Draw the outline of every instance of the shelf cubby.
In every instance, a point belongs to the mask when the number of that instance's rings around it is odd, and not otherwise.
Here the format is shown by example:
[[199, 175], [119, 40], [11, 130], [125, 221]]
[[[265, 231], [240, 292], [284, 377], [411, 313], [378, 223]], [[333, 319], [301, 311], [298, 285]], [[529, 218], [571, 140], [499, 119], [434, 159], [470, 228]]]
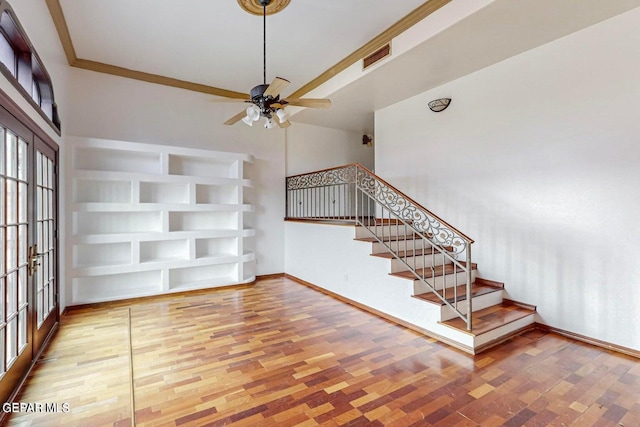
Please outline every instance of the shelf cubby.
[[162, 203], [173, 204], [171, 203], [184, 204], [189, 203], [189, 188], [188, 184], [184, 183], [152, 182], [140, 182], [140, 203]]
[[73, 264], [74, 268], [80, 268], [98, 266], [111, 266], [132, 264], [132, 251], [130, 242], [118, 242], [116, 243], [86, 244], [76, 244], [73, 248]]
[[172, 240], [148, 241], [140, 242], [140, 262], [156, 262], [185, 259], [189, 259], [189, 249], [188, 240], [184, 239]]
[[231, 178], [238, 178], [238, 160], [234, 160], [220, 159], [182, 155], [175, 155], [169, 154], [169, 175], [184, 175], [200, 177]]
[[251, 181], [244, 177], [244, 166], [254, 160], [251, 155], [170, 146], [76, 137], [68, 137], [67, 147], [70, 151], [71, 169], [67, 177], [67, 204], [71, 211], [67, 218], [67, 227], [73, 234], [67, 246], [71, 288], [68, 305], [80, 304], [250, 282], [255, 278], [255, 258], [252, 252], [254, 231], [244, 223], [246, 213], [252, 211], [251, 197], [244, 194], [245, 189], [251, 190]]
[[202, 258], [226, 256], [236, 256], [238, 253], [238, 238], [232, 237], [222, 237], [218, 238], [206, 238], [196, 239], [195, 243], [196, 247], [196, 258]]
[[205, 212], [172, 212], [169, 212], [169, 232], [184, 231], [226, 230], [236, 229], [238, 222], [238, 212], [215, 211]]
[[238, 186], [230, 185], [216, 185], [196, 184], [196, 204], [238, 204], [238, 199], [239, 191]]
[[162, 279], [162, 271], [158, 270], [151, 270], [149, 271], [108, 274], [99, 276], [77, 277], [72, 279], [73, 293], [73, 300], [79, 303], [85, 303], [114, 300], [152, 294], [159, 292]]
[[74, 202], [89, 203], [93, 202], [108, 203], [131, 203], [132, 196], [131, 181], [108, 181], [90, 180], [74, 179], [73, 192]]
[[74, 164], [74, 168], [78, 170], [104, 171], [115, 172], [130, 172], [154, 174], [161, 174], [160, 153], [99, 148], [87, 147], [77, 147], [73, 157]]
[[162, 231], [161, 212], [143, 212], [74, 212], [74, 234], [79, 235], [108, 234], [139, 233], [158, 232]]

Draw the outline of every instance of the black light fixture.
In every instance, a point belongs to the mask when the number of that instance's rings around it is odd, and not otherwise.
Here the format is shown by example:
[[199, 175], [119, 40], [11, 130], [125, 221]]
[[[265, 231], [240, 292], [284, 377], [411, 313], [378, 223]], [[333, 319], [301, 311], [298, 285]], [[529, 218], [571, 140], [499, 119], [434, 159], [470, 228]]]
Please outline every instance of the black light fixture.
[[237, 0], [242, 8], [252, 14], [257, 15], [255, 8], [260, 8], [263, 24], [263, 83], [252, 88], [249, 99], [230, 98], [222, 100], [218, 99], [214, 102], [243, 102], [252, 104], [245, 110], [235, 115], [223, 124], [232, 125], [241, 120], [246, 124], [250, 126], [261, 118], [265, 117], [265, 128], [273, 128], [277, 126], [285, 128], [292, 124], [288, 121], [289, 115], [285, 109], [287, 105], [309, 108], [317, 108], [326, 109], [331, 106], [331, 101], [327, 99], [305, 98], [291, 98], [281, 99], [280, 92], [289, 85], [289, 81], [280, 77], [275, 77], [271, 84], [267, 84], [266, 75], [266, 50], [267, 46], [266, 37], [266, 26], [267, 6], [274, 4], [274, 13], [281, 10], [289, 4], [289, 0]]
[[441, 98], [432, 101], [428, 103], [429, 108], [434, 112], [440, 112], [446, 109], [449, 105], [452, 99], [448, 98]]

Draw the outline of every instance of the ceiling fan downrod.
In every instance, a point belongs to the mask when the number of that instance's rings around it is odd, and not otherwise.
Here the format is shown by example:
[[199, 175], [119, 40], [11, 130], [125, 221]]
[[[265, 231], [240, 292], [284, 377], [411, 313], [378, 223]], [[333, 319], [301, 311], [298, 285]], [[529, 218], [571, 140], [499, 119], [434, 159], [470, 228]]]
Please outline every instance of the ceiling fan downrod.
[[263, 7], [263, 84], [265, 85], [267, 84], [266, 73], [266, 10], [267, 6], [271, 3], [271, 0], [259, 0], [259, 2]]

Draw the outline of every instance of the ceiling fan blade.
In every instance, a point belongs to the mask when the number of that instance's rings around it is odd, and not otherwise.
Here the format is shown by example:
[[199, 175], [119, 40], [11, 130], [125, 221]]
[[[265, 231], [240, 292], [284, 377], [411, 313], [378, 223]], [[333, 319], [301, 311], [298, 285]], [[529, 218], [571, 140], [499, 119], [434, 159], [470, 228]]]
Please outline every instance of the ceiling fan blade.
[[282, 100], [281, 99], [281, 103], [289, 105], [296, 106], [312, 108], [329, 109], [331, 106], [331, 101], [328, 99], [304, 98], [291, 98]]
[[226, 125], [232, 125], [236, 123], [242, 119], [246, 116], [246, 110], [245, 112], [244, 110], [239, 113], [235, 115], [223, 123]]
[[221, 103], [238, 103], [242, 102], [249, 103], [252, 101], [248, 99], [232, 98], [214, 98], [216, 99], [211, 99], [210, 102]]
[[271, 96], [274, 98], [278, 96], [285, 87], [289, 85], [290, 82], [288, 80], [278, 77], [276, 77], [271, 83], [265, 91], [263, 96]]

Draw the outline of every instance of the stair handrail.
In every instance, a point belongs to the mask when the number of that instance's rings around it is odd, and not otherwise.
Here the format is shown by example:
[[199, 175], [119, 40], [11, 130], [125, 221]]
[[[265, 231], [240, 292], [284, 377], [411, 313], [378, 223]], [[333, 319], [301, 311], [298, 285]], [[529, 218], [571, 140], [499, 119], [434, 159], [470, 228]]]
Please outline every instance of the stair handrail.
[[[430, 228], [441, 228], [436, 226], [439, 224], [451, 231], [450, 236], [456, 236], [470, 245], [475, 241], [445, 221], [413, 199], [379, 176], [359, 163], [356, 162], [341, 166], [329, 168], [311, 172], [293, 175], [286, 178], [286, 190], [293, 190], [307, 188], [321, 187], [329, 184], [333, 185], [338, 184], [351, 184], [355, 183], [356, 175], [355, 171], [360, 170], [400, 196], [400, 200], [405, 200], [407, 204], [415, 206], [415, 212], [422, 212], [427, 217], [432, 219], [428, 222], [433, 226]], [[414, 220], [411, 217], [406, 219]], [[428, 229], [423, 231], [428, 233]], [[287, 215], [288, 219], [292, 218]]]
[[[472, 326], [472, 307], [471, 288], [472, 278], [471, 245], [475, 241], [467, 236], [359, 163], [352, 163], [347, 165], [291, 176], [286, 178], [287, 199], [286, 214], [287, 220], [296, 218], [294, 207], [292, 216], [291, 203], [311, 203], [313, 215], [298, 216], [303, 219], [328, 219], [354, 223], [369, 230], [378, 241], [384, 244], [394, 257], [406, 265], [414, 276], [428, 286], [442, 302], [453, 309], [458, 317], [465, 321], [470, 331]], [[458, 268], [465, 273], [466, 303], [467, 315], [458, 308], [458, 297], [454, 286], [454, 303], [450, 302], [446, 296], [447, 292], [446, 277], [443, 278], [441, 293], [435, 286], [435, 269], [433, 276], [433, 283], [428, 282], [422, 266], [422, 273], [407, 263], [398, 250], [385, 243], [384, 226], [380, 236], [378, 232], [378, 222], [376, 211], [383, 210], [382, 221], [384, 225], [384, 209], [388, 211], [388, 223], [391, 224], [391, 215], [395, 216], [393, 221], [400, 221], [404, 227], [408, 227], [434, 250], [453, 263], [455, 272]], [[355, 203], [349, 199], [345, 204], [347, 211], [355, 215], [347, 215], [340, 209], [341, 215], [327, 215], [326, 199], [331, 197], [325, 197], [319, 202], [315, 202], [315, 193], [321, 188], [339, 188], [340, 197], [350, 194], [343, 189], [351, 186], [355, 195]], [[372, 218], [370, 207], [367, 207], [367, 217], [362, 211], [363, 207], [358, 205], [358, 191], [367, 196], [367, 203], [371, 200], [381, 206], [374, 208]], [[459, 258], [464, 252], [466, 262], [462, 262]], [[313, 203], [323, 204], [319, 210]], [[303, 191], [302, 199], [296, 192]], [[335, 189], [332, 201], [335, 205]], [[308, 190], [313, 190], [312, 194], [307, 194]]]

